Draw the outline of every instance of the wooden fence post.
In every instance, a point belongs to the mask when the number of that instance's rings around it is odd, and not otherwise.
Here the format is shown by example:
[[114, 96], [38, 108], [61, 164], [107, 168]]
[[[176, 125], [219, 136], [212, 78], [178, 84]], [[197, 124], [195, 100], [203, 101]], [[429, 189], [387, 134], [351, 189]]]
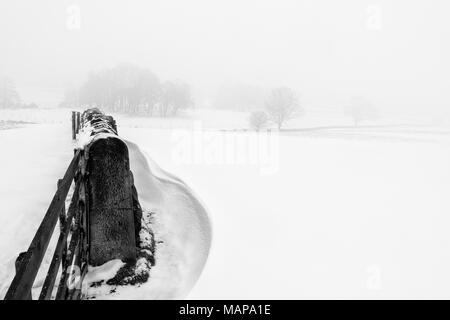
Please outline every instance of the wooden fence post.
[[80, 112], [78, 112], [76, 113], [77, 121], [77, 128], [76, 133], [78, 134], [80, 130], [81, 126], [81, 121]]
[[[19, 272], [22, 262], [26, 259], [29, 254], [28, 252], [21, 252], [15, 262], [15, 268], [16, 274]], [[26, 295], [25, 294], [24, 300], [32, 300], [31, 288]]]
[[75, 111], [72, 111], [72, 140], [75, 140], [76, 138], [76, 115]]

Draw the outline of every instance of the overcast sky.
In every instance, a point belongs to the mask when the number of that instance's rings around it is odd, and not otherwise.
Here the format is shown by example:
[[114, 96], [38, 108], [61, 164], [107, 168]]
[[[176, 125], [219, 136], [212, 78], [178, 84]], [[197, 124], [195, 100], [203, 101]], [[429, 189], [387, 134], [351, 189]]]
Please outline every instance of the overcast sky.
[[142, 0], [115, 1], [99, 0], [74, 1], [54, 0], [1, 0], [0, 5], [0, 73], [11, 76], [19, 88], [62, 88], [83, 79], [90, 70], [111, 66], [121, 62], [130, 62], [150, 68], [163, 79], [179, 78], [189, 82], [199, 92], [206, 96], [222, 83], [243, 83], [267, 86], [287, 85], [293, 87], [312, 103], [338, 103], [343, 99], [355, 95], [364, 95], [383, 107], [413, 107], [437, 110], [449, 109], [450, 103], [448, 92], [450, 81], [450, 2], [446, 0], [380, 0], [376, 1], [356, 0], [243, 0]]

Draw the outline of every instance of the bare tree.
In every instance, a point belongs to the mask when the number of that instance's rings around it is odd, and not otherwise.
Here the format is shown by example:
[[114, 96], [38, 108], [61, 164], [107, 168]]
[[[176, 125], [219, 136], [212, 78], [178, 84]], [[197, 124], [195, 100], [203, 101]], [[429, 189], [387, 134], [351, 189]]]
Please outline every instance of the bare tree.
[[268, 122], [268, 117], [266, 112], [262, 111], [255, 111], [250, 114], [249, 121], [250, 126], [257, 131], [267, 126]]
[[299, 103], [296, 95], [293, 90], [287, 87], [280, 87], [273, 90], [269, 98], [266, 103], [266, 109], [270, 120], [274, 122], [277, 126], [279, 130], [285, 122], [296, 117], [300, 114], [302, 110]]
[[363, 121], [375, 119], [379, 116], [376, 108], [368, 100], [363, 97], [353, 97], [350, 102], [349, 105], [344, 108], [344, 113], [353, 119], [354, 126], [357, 126]]

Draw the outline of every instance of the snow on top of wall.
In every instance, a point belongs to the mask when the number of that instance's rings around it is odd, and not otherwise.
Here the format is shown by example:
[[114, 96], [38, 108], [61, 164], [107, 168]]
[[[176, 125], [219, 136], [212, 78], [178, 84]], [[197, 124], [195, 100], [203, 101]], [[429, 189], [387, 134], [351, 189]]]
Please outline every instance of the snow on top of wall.
[[78, 136], [76, 148], [79, 149], [85, 149], [95, 141], [111, 137], [115, 138], [120, 139], [115, 128], [113, 126], [111, 122], [113, 118], [102, 113], [97, 109], [89, 109], [82, 113], [82, 124]]

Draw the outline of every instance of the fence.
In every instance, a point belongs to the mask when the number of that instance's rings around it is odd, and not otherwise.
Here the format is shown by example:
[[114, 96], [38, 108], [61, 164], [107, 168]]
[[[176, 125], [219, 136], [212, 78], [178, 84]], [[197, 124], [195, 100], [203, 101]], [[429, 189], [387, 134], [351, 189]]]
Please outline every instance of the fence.
[[[97, 265], [114, 258], [131, 259], [135, 258], [136, 228], [133, 218], [133, 198], [132, 194], [133, 184], [128, 162], [128, 151], [125, 144], [119, 138], [102, 139], [92, 144], [89, 150], [77, 148], [63, 178], [58, 181], [57, 190], [41, 223], [27, 251], [20, 253], [16, 261], [16, 274], [5, 296], [5, 300], [16, 299], [24, 300], [32, 298], [32, 288], [58, 221], [60, 226], [59, 235], [49, 268], [39, 295], [39, 300], [74, 300], [81, 299], [82, 282], [90, 264]], [[92, 135], [108, 132], [117, 135], [117, 127], [113, 118], [104, 115], [96, 109], [89, 109], [82, 114], [72, 111], [72, 138], [75, 139], [81, 128], [88, 125], [93, 128]], [[64, 207], [71, 186], [73, 191], [68, 209]], [[121, 149], [121, 157], [117, 159], [117, 145]], [[117, 192], [122, 198], [117, 200]], [[116, 208], [114, 204], [119, 204], [121, 208]], [[58, 279], [58, 287], [54, 286]], [[124, 201], [130, 204], [124, 206]], [[111, 219], [117, 223], [111, 224]], [[112, 241], [110, 234], [114, 236]], [[114, 170], [110, 171], [112, 165]]]

